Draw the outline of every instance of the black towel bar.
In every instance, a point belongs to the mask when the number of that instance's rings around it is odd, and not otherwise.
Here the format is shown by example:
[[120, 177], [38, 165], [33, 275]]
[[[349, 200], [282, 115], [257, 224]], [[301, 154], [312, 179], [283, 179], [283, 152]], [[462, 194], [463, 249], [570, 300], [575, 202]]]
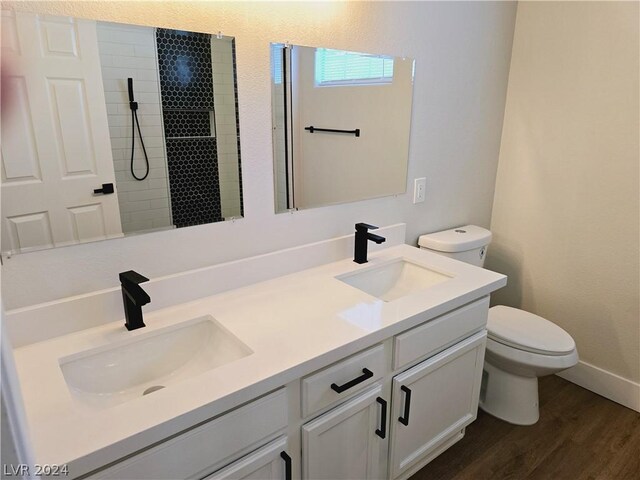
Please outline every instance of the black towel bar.
[[333, 129], [328, 129], [315, 127], [313, 126], [308, 126], [310, 127], [305, 127], [305, 130], [309, 131], [310, 133], [319, 132], [324, 132], [341, 133], [352, 134], [359, 138], [360, 134], [360, 129], [349, 130]]

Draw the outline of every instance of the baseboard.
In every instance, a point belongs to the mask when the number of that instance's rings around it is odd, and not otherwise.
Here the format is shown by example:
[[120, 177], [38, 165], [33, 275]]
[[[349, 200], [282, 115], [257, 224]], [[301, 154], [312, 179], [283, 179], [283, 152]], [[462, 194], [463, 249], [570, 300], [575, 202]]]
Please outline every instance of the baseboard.
[[558, 373], [557, 375], [567, 380], [624, 406], [634, 410], [640, 412], [640, 384], [624, 378], [620, 376], [585, 362], [580, 361], [576, 366]]

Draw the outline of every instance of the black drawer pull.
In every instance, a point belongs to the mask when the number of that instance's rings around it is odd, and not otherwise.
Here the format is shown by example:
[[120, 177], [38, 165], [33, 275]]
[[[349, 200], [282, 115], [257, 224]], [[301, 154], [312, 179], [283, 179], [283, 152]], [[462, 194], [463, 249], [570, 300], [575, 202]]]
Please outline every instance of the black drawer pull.
[[399, 388], [405, 393], [405, 399], [404, 410], [403, 415], [398, 418], [399, 422], [408, 427], [409, 422], [409, 418], [411, 398], [411, 390], [407, 387], [403, 385]]
[[280, 454], [281, 458], [284, 460], [285, 464], [285, 480], [291, 480], [292, 478], [292, 460], [290, 456], [284, 451], [283, 450]]
[[375, 430], [376, 435], [377, 435], [384, 440], [386, 436], [386, 432], [387, 402], [383, 399], [381, 397], [377, 397], [376, 401], [381, 405], [381, 428]]
[[338, 385], [335, 383], [331, 383], [331, 389], [340, 394], [341, 393], [353, 387], [358, 384], [363, 382], [370, 378], [374, 376], [373, 372], [366, 368], [362, 369], [363, 374], [360, 376], [342, 385]]

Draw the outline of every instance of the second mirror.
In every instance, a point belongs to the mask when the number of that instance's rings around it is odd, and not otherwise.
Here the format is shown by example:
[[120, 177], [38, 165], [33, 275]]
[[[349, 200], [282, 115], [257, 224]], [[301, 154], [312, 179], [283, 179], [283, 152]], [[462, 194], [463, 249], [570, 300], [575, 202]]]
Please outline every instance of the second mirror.
[[412, 97], [414, 60], [406, 58], [312, 47], [271, 44], [272, 86], [272, 110], [276, 212], [281, 212], [349, 202], [406, 192], [407, 167]]

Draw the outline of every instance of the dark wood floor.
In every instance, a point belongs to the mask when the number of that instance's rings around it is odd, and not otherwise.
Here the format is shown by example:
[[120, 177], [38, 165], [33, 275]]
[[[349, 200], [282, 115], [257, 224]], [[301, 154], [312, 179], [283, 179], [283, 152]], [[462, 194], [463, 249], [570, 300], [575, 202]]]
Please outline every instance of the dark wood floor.
[[540, 378], [540, 419], [537, 424], [529, 427], [515, 426], [499, 420], [481, 411], [476, 421], [468, 427], [464, 438], [413, 476], [410, 480], [480, 480], [527, 479], [578, 480], [587, 479], [610, 480], [640, 480], [640, 414], [555, 376]]

